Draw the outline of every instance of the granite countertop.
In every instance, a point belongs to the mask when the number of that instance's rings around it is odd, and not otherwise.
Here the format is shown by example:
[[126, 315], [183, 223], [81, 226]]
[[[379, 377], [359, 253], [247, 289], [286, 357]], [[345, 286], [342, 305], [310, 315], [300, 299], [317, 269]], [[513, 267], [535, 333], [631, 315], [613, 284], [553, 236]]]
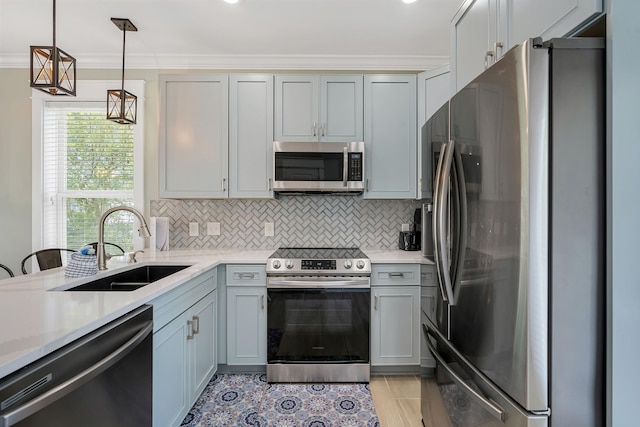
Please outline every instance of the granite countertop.
[[[63, 268], [57, 268], [15, 278], [0, 280], [0, 366], [0, 378], [5, 376], [98, 328], [192, 279], [197, 276], [221, 264], [264, 264], [275, 249], [191, 249], [156, 252], [147, 249], [146, 253], [138, 254], [138, 264], [128, 264], [124, 257], [114, 257], [108, 263], [109, 270], [84, 278], [65, 278]], [[185, 264], [191, 267], [132, 292], [64, 292], [56, 289], [67, 289], [107, 275], [149, 264]], [[420, 251], [408, 252], [396, 250], [362, 249], [373, 263], [432, 263], [421, 256]]]

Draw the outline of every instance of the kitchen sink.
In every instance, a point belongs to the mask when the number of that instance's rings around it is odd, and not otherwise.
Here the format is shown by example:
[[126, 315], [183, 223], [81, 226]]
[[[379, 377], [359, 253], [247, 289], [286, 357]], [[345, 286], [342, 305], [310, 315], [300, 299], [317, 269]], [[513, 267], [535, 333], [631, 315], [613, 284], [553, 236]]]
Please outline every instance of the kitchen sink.
[[149, 284], [178, 272], [186, 268], [190, 267], [190, 265], [148, 265], [136, 268], [97, 279], [72, 288], [64, 289], [64, 291], [133, 291]]

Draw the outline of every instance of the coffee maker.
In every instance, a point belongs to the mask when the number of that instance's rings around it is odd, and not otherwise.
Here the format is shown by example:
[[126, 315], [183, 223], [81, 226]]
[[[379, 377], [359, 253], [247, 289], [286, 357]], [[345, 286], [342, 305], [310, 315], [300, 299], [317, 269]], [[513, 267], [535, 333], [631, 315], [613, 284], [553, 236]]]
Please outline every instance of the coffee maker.
[[414, 213], [414, 220], [411, 231], [403, 231], [399, 232], [399, 239], [398, 246], [400, 250], [411, 251], [417, 251], [421, 249], [421, 239], [422, 217], [422, 208], [417, 208]]

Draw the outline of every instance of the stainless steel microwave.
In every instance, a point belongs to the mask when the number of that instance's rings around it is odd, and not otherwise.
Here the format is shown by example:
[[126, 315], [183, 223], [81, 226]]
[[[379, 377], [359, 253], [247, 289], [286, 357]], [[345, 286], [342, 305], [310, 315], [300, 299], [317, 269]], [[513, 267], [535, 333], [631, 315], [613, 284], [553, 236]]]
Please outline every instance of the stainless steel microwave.
[[364, 191], [364, 164], [365, 146], [364, 142], [337, 143], [333, 142], [283, 142], [275, 141], [273, 145], [273, 189], [277, 192], [352, 192], [356, 193]]

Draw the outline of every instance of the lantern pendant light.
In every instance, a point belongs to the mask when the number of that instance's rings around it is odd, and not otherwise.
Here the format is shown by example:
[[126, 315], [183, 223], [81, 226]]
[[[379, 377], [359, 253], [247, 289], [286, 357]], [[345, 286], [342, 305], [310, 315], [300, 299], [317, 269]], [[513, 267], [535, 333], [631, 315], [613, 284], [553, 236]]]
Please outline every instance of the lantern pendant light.
[[30, 46], [30, 86], [37, 89], [52, 95], [76, 95], [76, 61], [73, 57], [57, 47], [56, 42], [56, 0], [53, 0], [53, 46]]
[[119, 29], [123, 31], [123, 46], [122, 69], [122, 82], [121, 89], [113, 90], [108, 90], [107, 95], [107, 119], [114, 121], [121, 124], [135, 124], [137, 112], [137, 97], [124, 89], [125, 55], [126, 31], [137, 31], [136, 27], [129, 19], [111, 18], [111, 20]]

